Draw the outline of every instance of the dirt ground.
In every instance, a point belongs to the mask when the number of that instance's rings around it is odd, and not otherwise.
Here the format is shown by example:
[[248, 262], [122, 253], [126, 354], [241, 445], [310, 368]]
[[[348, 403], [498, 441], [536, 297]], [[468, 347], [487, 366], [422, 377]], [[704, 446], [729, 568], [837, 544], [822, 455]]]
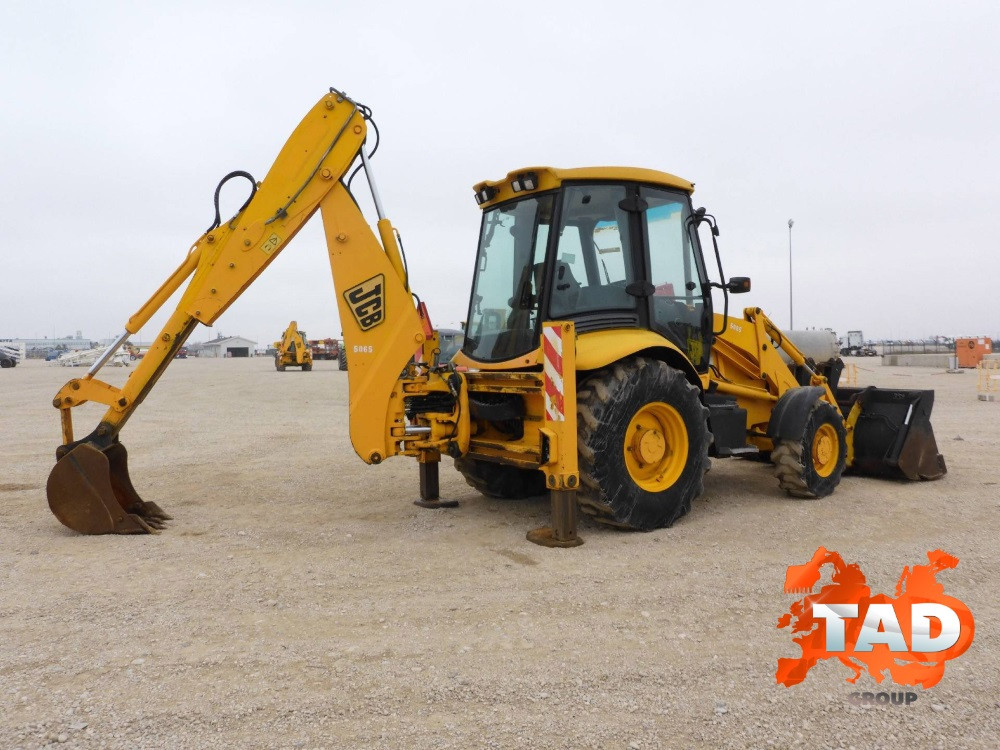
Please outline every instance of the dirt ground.
[[[347, 379], [334, 362], [318, 362], [313, 372], [276, 372], [270, 359], [176, 361], [122, 433], [137, 489], [175, 515], [168, 531], [156, 536], [81, 537], [62, 527], [48, 511], [44, 488], [59, 438], [59, 418], [50, 401], [63, 382], [84, 372], [29, 361], [0, 375], [0, 747], [239, 748], [996, 748], [1000, 734], [1000, 690], [997, 511], [1000, 504], [1000, 404], [977, 401], [974, 373], [887, 367], [860, 358], [859, 383], [937, 390], [933, 424], [950, 472], [941, 481], [913, 484], [847, 476], [829, 499], [799, 502], [780, 494], [768, 464], [714, 460], [704, 495], [675, 527], [650, 533], [621, 533], [582, 522], [583, 547], [565, 551], [527, 543], [524, 532], [547, 521], [547, 500], [493, 501], [473, 492], [445, 460], [441, 495], [461, 501], [454, 511], [416, 508], [417, 468], [408, 458], [368, 467], [353, 454], [347, 434]], [[910, 690], [864, 676], [853, 686], [844, 665], [826, 660], [792, 689], [775, 683], [776, 659], [800, 653], [777, 621], [796, 597], [782, 593], [786, 566], [806, 562], [821, 544], [860, 564], [873, 590], [891, 594], [904, 565], [927, 563], [926, 552], [941, 547], [962, 561], [938, 578], [976, 617], [976, 639], [967, 653], [948, 664], [943, 680], [908, 706], [854, 706], [850, 693]], [[75, 411], [78, 435], [92, 430], [101, 411], [88, 405]], [[120, 385], [130, 370], [106, 368], [101, 377]]]

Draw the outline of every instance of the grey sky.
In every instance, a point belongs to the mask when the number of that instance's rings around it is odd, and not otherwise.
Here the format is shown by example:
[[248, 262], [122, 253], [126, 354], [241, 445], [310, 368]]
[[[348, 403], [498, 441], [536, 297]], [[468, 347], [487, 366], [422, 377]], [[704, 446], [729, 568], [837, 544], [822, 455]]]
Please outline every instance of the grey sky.
[[[404, 237], [414, 289], [429, 303], [435, 324], [453, 326], [464, 317], [480, 218], [470, 186], [522, 166], [631, 165], [670, 171], [698, 183], [694, 201], [718, 216], [726, 274], [752, 276], [755, 291], [733, 301], [761, 306], [782, 326], [788, 323], [788, 218], [794, 218], [795, 327], [862, 328], [869, 338], [1000, 333], [995, 287], [1000, 160], [997, 141], [1000, 5], [995, 2], [711, 3], [506, 2], [502, 3], [145, 2], [5, 2], [0, 73], [4, 231], [0, 336], [60, 336], [79, 329], [92, 339], [113, 335], [168, 275], [212, 219], [212, 193], [223, 174], [245, 168], [261, 180], [295, 124], [331, 84], [372, 107], [383, 138], [373, 164], [387, 211]], [[340, 329], [318, 216], [211, 330], [196, 330], [195, 342], [224, 332], [272, 342], [293, 318], [313, 337], [336, 336]], [[224, 215], [229, 216], [246, 196], [238, 180], [224, 194]]]

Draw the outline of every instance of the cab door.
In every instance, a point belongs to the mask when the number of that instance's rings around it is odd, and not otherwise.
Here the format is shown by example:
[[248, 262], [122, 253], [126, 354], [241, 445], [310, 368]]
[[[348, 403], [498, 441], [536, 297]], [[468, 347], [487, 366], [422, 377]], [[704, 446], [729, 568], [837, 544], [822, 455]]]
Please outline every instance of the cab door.
[[710, 289], [696, 232], [689, 231], [690, 201], [687, 193], [643, 186], [640, 190], [642, 236], [648, 262], [648, 278], [652, 285], [652, 294], [647, 298], [650, 328], [666, 337], [686, 353], [699, 372], [707, 371], [711, 348], [713, 315]]

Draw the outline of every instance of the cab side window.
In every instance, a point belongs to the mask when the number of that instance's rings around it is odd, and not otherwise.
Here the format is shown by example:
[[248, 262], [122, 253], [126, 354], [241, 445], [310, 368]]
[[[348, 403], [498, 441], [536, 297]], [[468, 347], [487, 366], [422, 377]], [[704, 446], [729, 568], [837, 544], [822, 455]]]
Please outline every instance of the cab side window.
[[686, 221], [690, 212], [686, 196], [651, 188], [642, 188], [639, 193], [648, 206], [644, 213], [644, 228], [650, 256], [650, 280], [654, 289], [651, 301], [651, 325], [667, 335], [697, 363], [704, 359], [703, 332], [708, 315], [703, 294], [704, 273], [699, 264], [699, 259], [688, 230]]
[[618, 206], [626, 196], [626, 188], [620, 185], [569, 186], [564, 192], [562, 215], [551, 297], [550, 312], [554, 318], [610, 309], [635, 309], [636, 300], [625, 292], [625, 288], [635, 277], [628, 226], [628, 214]]

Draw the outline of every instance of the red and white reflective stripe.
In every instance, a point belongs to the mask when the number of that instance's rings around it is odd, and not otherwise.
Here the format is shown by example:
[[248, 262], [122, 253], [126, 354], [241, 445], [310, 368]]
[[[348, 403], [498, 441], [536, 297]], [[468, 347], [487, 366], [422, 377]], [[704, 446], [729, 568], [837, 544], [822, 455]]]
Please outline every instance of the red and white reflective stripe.
[[562, 329], [560, 325], [552, 325], [546, 324], [543, 328], [544, 390], [545, 412], [547, 421], [564, 421], [564, 391], [562, 347]]

